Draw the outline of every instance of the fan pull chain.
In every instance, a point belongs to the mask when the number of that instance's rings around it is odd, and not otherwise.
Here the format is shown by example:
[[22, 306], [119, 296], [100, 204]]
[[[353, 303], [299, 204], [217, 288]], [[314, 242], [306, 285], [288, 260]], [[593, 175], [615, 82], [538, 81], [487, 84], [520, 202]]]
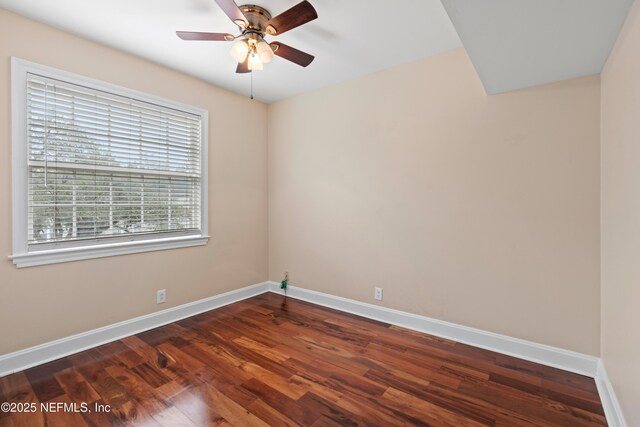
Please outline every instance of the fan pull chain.
[[253, 71], [252, 69], [250, 73], [251, 77], [251, 90], [250, 99], [254, 100], [253, 91]]

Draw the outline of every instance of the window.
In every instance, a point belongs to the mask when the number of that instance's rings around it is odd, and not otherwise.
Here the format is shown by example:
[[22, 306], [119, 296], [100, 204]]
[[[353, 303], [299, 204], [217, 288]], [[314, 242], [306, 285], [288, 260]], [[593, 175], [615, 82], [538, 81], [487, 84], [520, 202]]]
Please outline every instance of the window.
[[145, 251], [207, 244], [206, 140], [208, 112], [12, 58], [13, 183], [13, 261], [19, 267]]

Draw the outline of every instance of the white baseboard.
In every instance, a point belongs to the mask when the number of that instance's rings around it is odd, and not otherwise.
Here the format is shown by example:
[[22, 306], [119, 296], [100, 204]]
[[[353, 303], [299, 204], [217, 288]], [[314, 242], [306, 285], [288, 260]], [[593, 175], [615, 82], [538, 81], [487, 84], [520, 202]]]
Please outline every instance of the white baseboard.
[[[391, 324], [426, 333], [541, 364], [584, 375], [591, 377], [595, 377], [599, 358], [593, 356], [481, 330], [371, 304], [292, 286], [288, 286], [287, 295], [291, 297]], [[271, 282], [270, 291], [282, 294], [279, 283]]]
[[615, 392], [606, 372], [602, 359], [599, 359], [595, 380], [606, 417], [608, 423], [610, 427], [628, 427], [622, 411], [621, 407], [617, 398]]
[[171, 308], [78, 334], [0, 356], [0, 377], [32, 367], [126, 337], [164, 325], [257, 295], [267, 292], [270, 288], [270, 282], [261, 283]]
[[[287, 292], [289, 297], [433, 335], [549, 366], [595, 378], [598, 389], [609, 424], [614, 427], [627, 427], [613, 389], [600, 358], [542, 344], [498, 334], [392, 309], [289, 285]], [[267, 292], [283, 293], [278, 282], [264, 282], [215, 296], [103, 327], [0, 356], [0, 377], [148, 330]]]
[[[481, 330], [392, 309], [289, 285], [287, 289], [287, 296], [368, 318], [426, 333], [504, 354], [591, 377], [595, 380], [609, 426], [614, 427], [627, 427], [623, 413], [600, 358], [563, 349]], [[283, 295], [279, 282], [269, 282], [269, 291]]]

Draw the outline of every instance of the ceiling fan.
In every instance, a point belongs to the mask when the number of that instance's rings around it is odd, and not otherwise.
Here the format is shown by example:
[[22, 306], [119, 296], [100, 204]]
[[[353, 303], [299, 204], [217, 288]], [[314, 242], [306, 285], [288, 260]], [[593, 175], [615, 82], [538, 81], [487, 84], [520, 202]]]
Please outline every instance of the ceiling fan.
[[243, 5], [239, 6], [232, 0], [215, 0], [227, 16], [239, 27], [241, 34], [236, 36], [226, 33], [216, 33], [177, 31], [176, 33], [182, 40], [213, 41], [231, 41], [240, 40], [234, 44], [231, 50], [231, 54], [238, 63], [236, 73], [245, 73], [263, 69], [263, 63], [269, 63], [273, 58], [274, 54], [306, 68], [314, 60], [314, 56], [277, 41], [268, 43], [263, 39], [267, 36], [279, 35], [290, 30], [318, 18], [316, 10], [308, 1], [304, 0], [281, 14], [272, 18], [268, 10], [256, 5]]

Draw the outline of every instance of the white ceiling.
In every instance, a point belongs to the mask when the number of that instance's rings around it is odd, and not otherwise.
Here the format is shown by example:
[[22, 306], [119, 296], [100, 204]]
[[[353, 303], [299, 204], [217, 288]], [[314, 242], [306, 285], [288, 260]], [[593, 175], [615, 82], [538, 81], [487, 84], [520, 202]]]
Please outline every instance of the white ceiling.
[[[318, 19], [277, 37], [269, 37], [269, 41], [278, 40], [316, 56], [312, 64], [304, 68], [277, 57], [261, 71], [253, 73], [255, 98], [267, 103], [316, 89], [455, 48], [460, 47], [461, 43], [452, 24], [439, 0], [311, 0], [319, 15]], [[237, 28], [212, 0], [58, 0], [54, 1], [32, 0], [0, 0], [0, 7], [178, 70], [247, 96], [250, 88], [250, 74], [235, 74], [236, 65], [229, 53], [232, 42], [189, 42], [180, 40], [175, 34], [176, 30], [238, 33]], [[257, 4], [266, 8], [275, 16], [301, 0], [249, 0], [243, 3]]]
[[600, 73], [615, 41], [633, 0], [442, 0], [445, 7], [488, 93], [493, 94], [583, 76]]
[[[319, 15], [318, 19], [274, 38], [316, 56], [315, 61], [305, 69], [278, 57], [261, 71], [254, 73], [254, 92], [257, 99], [268, 103], [449, 50], [464, 45], [488, 93], [493, 94], [566, 79], [600, 73], [634, 0], [441, 0], [375, 0], [311, 0]], [[235, 74], [236, 64], [228, 53], [232, 42], [189, 42], [178, 39], [175, 30], [238, 33], [237, 28], [212, 0], [0, 0], [0, 6], [23, 15], [178, 70], [247, 96], [250, 89], [250, 74]], [[301, 0], [246, 0], [266, 8], [275, 16]]]

